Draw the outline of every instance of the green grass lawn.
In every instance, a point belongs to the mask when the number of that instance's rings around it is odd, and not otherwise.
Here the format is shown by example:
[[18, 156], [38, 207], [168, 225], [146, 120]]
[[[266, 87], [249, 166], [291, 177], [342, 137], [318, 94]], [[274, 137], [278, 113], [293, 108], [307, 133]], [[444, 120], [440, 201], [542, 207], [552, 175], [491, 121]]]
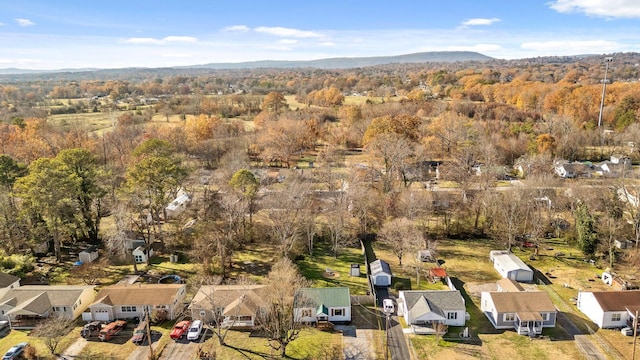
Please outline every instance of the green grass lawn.
[[[44, 342], [44, 338], [29, 336], [30, 330], [12, 330], [10, 333], [0, 339], [0, 355], [4, 354], [9, 348], [21, 342], [27, 342], [36, 349], [36, 353], [39, 359], [55, 359], [55, 356], [52, 355]], [[61, 339], [57, 348], [57, 352], [61, 352], [79, 337], [81, 328], [77, 327]]]

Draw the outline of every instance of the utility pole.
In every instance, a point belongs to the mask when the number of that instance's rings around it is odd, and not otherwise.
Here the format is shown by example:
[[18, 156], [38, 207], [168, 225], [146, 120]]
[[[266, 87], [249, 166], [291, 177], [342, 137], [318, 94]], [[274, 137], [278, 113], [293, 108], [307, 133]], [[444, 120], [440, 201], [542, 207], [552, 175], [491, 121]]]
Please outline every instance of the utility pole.
[[146, 320], [146, 324], [147, 338], [149, 349], [149, 357], [147, 357], [151, 360], [155, 360], [154, 349], [153, 351], [150, 325], [150, 321], [149, 310], [147, 306], [145, 306], [144, 309], [144, 316]]
[[603, 86], [601, 100], [599, 114], [598, 123], [598, 127], [601, 127], [602, 119], [602, 115], [603, 111], [607, 79], [607, 75], [609, 64], [609, 63], [613, 61], [613, 57], [605, 57], [604, 61], [605, 63], [605, 72], [603, 82]]
[[638, 310], [636, 310], [635, 313], [635, 315], [633, 323], [633, 347], [632, 356], [631, 360], [635, 360], [636, 341], [637, 337], [638, 317]]
[[389, 350], [390, 352], [389, 343], [389, 335], [390, 319], [390, 315], [392, 315], [388, 312], [386, 313], [385, 332], [385, 360], [389, 360]]

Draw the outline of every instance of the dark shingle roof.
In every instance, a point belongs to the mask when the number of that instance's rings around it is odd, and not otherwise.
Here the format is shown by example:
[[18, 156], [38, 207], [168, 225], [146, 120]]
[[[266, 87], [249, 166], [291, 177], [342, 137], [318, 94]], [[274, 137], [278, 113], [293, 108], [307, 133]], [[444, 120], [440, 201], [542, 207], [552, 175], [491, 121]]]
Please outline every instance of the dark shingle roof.
[[640, 290], [628, 290], [624, 291], [612, 291], [594, 292], [592, 293], [594, 297], [604, 311], [622, 311], [629, 307], [640, 307]]

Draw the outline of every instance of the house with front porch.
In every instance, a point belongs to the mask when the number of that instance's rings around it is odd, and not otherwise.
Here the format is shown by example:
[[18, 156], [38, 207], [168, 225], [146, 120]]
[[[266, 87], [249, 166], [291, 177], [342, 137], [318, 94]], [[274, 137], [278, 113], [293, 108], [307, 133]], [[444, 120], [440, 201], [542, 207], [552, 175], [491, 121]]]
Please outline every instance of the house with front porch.
[[414, 333], [423, 334], [442, 334], [446, 333], [448, 326], [464, 326], [466, 321], [467, 316], [464, 298], [458, 290], [434, 290], [428, 291], [417, 290], [413, 291], [400, 291], [397, 302], [398, 304], [398, 316], [404, 317], [406, 324], [409, 325]]
[[199, 319], [208, 324], [212, 324], [218, 327], [236, 329], [252, 329], [256, 324], [257, 318], [261, 310], [265, 308], [266, 304], [265, 299], [267, 289], [265, 285], [202, 285], [193, 298], [188, 308], [191, 314], [192, 319]]
[[9, 321], [10, 327], [14, 329], [27, 329], [34, 328], [39, 321], [53, 316], [68, 319], [75, 319], [80, 316], [87, 307], [94, 299], [95, 293], [94, 286], [56, 285], [28, 285], [14, 288], [6, 288], [0, 289], [0, 320]]
[[542, 291], [518, 291], [516, 292], [482, 292], [481, 297], [481, 309], [496, 329], [514, 329], [518, 334], [523, 335], [535, 336], [541, 334], [543, 328], [555, 327], [557, 311], [548, 294]]
[[143, 318], [146, 310], [152, 315], [155, 313], [160, 313], [169, 320], [174, 320], [177, 316], [184, 308], [184, 300], [186, 293], [186, 284], [151, 284], [135, 283], [133, 284], [118, 284], [102, 288], [95, 297], [96, 300], [88, 307], [88, 311], [81, 314], [84, 321], [112, 321], [118, 319], [139, 318]]
[[576, 304], [578, 309], [601, 328], [618, 328], [628, 326], [633, 327], [634, 318], [637, 310], [640, 310], [640, 290], [626, 290], [622, 291], [593, 291], [595, 292], [579, 291]]
[[348, 287], [328, 287], [326, 288], [302, 288], [296, 296], [296, 303], [294, 306], [294, 317], [296, 321], [308, 323], [314, 323], [319, 327], [327, 327], [332, 328], [333, 324], [340, 323], [351, 323], [351, 302], [350, 291]]

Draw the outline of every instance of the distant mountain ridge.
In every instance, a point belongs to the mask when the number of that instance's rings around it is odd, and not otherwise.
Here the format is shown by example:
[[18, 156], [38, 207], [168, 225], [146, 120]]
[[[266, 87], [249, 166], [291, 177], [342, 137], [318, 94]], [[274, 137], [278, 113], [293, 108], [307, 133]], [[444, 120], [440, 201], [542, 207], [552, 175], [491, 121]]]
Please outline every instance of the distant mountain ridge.
[[[392, 56], [366, 57], [344, 57], [302, 61], [272, 60], [232, 63], [211, 63], [196, 65], [149, 68], [134, 67], [118, 69], [120, 70], [143, 69], [210, 69], [214, 70], [233, 69], [285, 68], [302, 68], [306, 67], [330, 69], [345, 68], [353, 68], [398, 63], [452, 62], [479, 61], [486, 61], [494, 59], [476, 52], [464, 51], [443, 51], [441, 52], [424, 52]], [[69, 69], [47, 70], [31, 70], [12, 68], [0, 69], [0, 75], [9, 75], [36, 74], [70, 72], [80, 72], [110, 70], [117, 70], [115, 69]]]

